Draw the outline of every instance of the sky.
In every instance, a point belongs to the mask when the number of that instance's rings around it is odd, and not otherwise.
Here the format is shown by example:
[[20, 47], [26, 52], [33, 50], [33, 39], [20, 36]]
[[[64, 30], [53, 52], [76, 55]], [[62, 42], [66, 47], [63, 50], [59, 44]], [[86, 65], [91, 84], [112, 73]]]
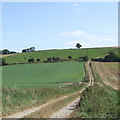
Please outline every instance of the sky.
[[118, 44], [118, 3], [116, 2], [15, 2], [3, 2], [2, 5], [2, 49], [7, 49], [15, 51], [20, 52], [23, 50], [21, 49], [28, 48], [33, 46], [37, 49], [35, 50], [56, 49], [64, 49], [75, 48], [77, 42], [78, 43], [82, 44], [83, 49], [84, 48], [99, 47], [104, 47], [117, 46]]

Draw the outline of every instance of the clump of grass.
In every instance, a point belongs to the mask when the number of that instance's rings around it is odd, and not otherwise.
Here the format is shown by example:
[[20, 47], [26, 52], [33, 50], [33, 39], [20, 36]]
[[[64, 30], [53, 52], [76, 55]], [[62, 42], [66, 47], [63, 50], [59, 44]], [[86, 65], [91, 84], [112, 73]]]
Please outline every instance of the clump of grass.
[[88, 83], [90, 81], [87, 69], [86, 68], [86, 62], [84, 65], [85, 75], [83, 81], [83, 82]]

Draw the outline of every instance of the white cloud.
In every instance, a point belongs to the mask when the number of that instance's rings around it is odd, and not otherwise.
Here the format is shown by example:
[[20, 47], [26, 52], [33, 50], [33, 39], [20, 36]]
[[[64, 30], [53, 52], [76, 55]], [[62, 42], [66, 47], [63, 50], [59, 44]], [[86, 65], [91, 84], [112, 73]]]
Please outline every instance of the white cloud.
[[[63, 43], [66, 47], [67, 46], [75, 47], [76, 43], [78, 43], [82, 44], [83, 49], [85, 47], [92, 47], [90, 46], [95, 47], [100, 46], [109, 45], [116, 40], [115, 39], [115, 38], [109, 35], [103, 36], [98, 36], [94, 34], [88, 33], [84, 31], [80, 30], [75, 30], [77, 31], [70, 31], [58, 34], [61, 36], [68, 39], [68, 36], [70, 40], [68, 42], [68, 40]], [[78, 39], [76, 40], [71, 40], [73, 39]]]
[[78, 30], [76, 31], [70, 31], [58, 34], [60, 35], [58, 36], [83, 36], [84, 35], [84, 31]]
[[93, 42], [98, 41], [114, 41], [114, 39], [110, 36], [108, 35], [101, 37], [94, 34], [88, 33], [84, 31], [80, 30], [75, 30], [77, 31], [70, 31], [58, 34], [59, 36], [66, 37], [72, 37], [73, 36], [79, 38], [77, 37], [82, 38], [84, 38], [88, 41], [95, 41]]
[[113, 41], [113, 39], [107, 38], [105, 38], [104, 41]]
[[75, 6], [79, 6], [79, 4], [77, 3], [72, 4]]

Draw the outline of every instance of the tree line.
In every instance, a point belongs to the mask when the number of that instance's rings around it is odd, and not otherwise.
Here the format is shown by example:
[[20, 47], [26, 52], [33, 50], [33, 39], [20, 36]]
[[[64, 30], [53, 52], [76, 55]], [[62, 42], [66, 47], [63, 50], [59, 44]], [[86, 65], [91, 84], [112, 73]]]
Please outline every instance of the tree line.
[[103, 58], [93, 58], [90, 60], [94, 61], [107, 62], [120, 62], [120, 57], [117, 55], [112, 51], [110, 52], [108, 52], [110, 53]]

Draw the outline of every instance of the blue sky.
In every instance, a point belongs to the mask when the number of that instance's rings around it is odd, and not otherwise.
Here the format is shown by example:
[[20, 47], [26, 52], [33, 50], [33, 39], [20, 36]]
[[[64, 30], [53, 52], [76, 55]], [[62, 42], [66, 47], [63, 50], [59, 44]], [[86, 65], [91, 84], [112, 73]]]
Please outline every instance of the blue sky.
[[2, 38], [3, 40], [2, 45], [2, 49], [6, 48], [10, 50], [20, 51], [24, 48], [27, 48], [33, 46], [38, 50], [45, 49], [60, 49], [75, 48], [75, 44], [78, 42], [82, 44], [83, 48], [88, 47], [96, 47], [113, 46], [117, 46], [118, 44], [118, 3], [116, 2], [80, 2], [76, 3], [72, 2], [44, 2], [22, 2], [15, 2], [17, 3], [12, 2], [8, 3], [7, 2], [2, 4], [2, 34], [3, 34]]

